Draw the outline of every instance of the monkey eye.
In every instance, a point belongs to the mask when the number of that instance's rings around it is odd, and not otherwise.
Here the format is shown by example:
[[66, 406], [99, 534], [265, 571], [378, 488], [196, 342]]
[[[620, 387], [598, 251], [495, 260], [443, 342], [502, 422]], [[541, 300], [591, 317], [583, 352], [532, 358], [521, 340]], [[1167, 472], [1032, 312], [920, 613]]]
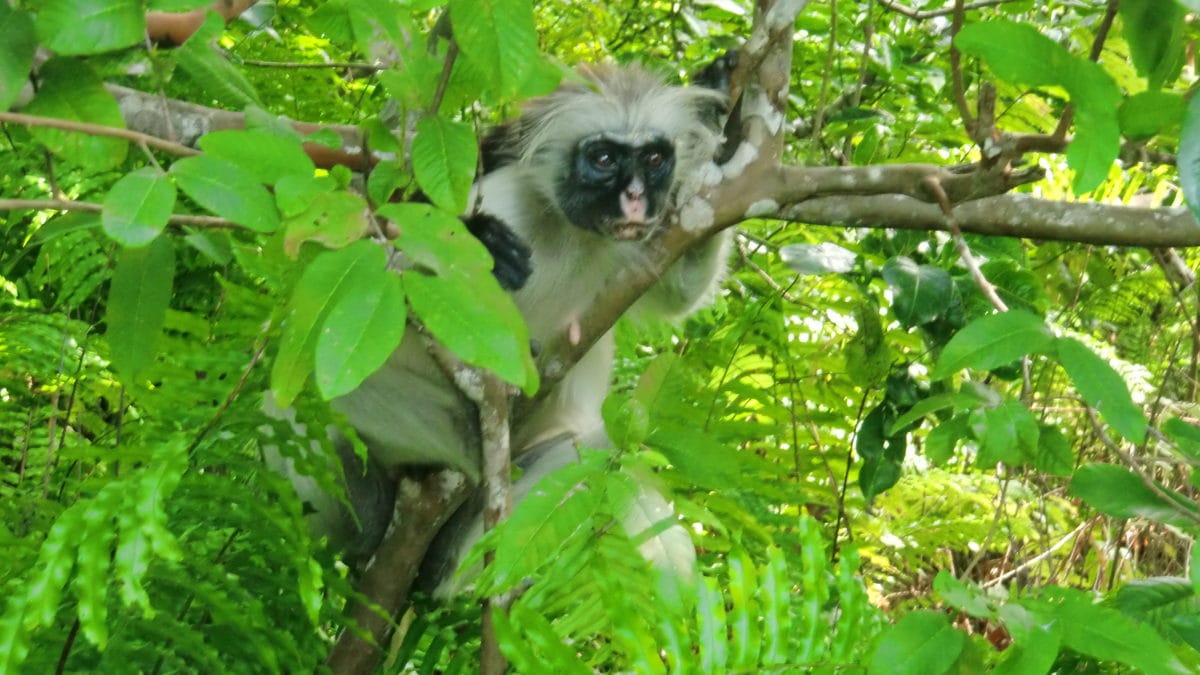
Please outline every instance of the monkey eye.
[[665, 161], [665, 157], [663, 153], [659, 151], [648, 151], [643, 157], [643, 161], [646, 166], [650, 168], [659, 168]]
[[606, 169], [614, 167], [616, 162], [613, 156], [610, 152], [601, 150], [594, 153], [590, 158], [591, 163], [597, 168]]

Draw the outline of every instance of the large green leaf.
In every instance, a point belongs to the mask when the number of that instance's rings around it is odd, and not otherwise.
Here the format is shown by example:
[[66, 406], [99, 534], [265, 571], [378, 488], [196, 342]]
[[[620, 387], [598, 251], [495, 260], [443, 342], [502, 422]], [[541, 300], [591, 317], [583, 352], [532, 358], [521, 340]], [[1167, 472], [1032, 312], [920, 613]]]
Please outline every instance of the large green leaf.
[[8, 3], [0, 3], [0, 111], [8, 110], [16, 100], [22, 89], [26, 85], [32, 66], [37, 43], [34, 33], [34, 23], [29, 13], [12, 9]]
[[517, 94], [540, 60], [537, 48], [537, 38], [531, 3], [527, 0], [451, 0], [449, 5], [457, 43], [472, 68], [483, 73], [496, 95], [501, 98], [511, 97]]
[[468, 194], [475, 174], [478, 152], [473, 131], [469, 125], [448, 120], [438, 116], [426, 116], [417, 123], [417, 133], [412, 146], [412, 163], [415, 176], [426, 196], [436, 205], [453, 213], [461, 213], [466, 210]]
[[931, 375], [933, 379], [942, 379], [964, 368], [989, 369], [1007, 364], [1026, 355], [1047, 351], [1053, 346], [1054, 336], [1041, 318], [1020, 310], [1006, 312], [985, 316], [970, 323], [955, 335], [944, 348]]
[[[116, 101], [87, 64], [64, 59], [54, 59], [40, 66], [41, 84], [37, 94], [25, 111], [31, 114], [77, 122], [83, 122], [113, 127], [124, 128], [125, 122]], [[77, 165], [95, 171], [101, 171], [115, 167], [125, 160], [128, 146], [126, 141], [115, 138], [47, 128], [31, 128], [29, 132], [52, 152]]]
[[905, 615], [883, 634], [868, 664], [867, 672], [871, 675], [938, 675], [949, 672], [963, 650], [967, 636], [953, 627], [945, 614], [926, 610], [918, 610]]
[[298, 137], [280, 135], [263, 130], [251, 129], [247, 130], [226, 130], [209, 133], [200, 138], [198, 145], [209, 155], [223, 159], [237, 165], [255, 177], [258, 182], [272, 185], [285, 176], [311, 177], [315, 170], [315, 165], [303, 149]]
[[254, 231], [266, 233], [272, 232], [279, 227], [279, 218], [273, 198], [255, 177], [237, 165], [215, 157], [195, 156], [176, 161], [170, 168], [170, 174], [185, 193], [203, 207], [220, 216]]
[[315, 352], [315, 379], [322, 396], [328, 400], [348, 393], [354, 389], [369, 375], [383, 365], [398, 346], [405, 332], [407, 309], [399, 277], [386, 268], [386, 252], [379, 246], [371, 246], [362, 259], [362, 263], [350, 268], [338, 298], [323, 321]]
[[1193, 96], [1188, 104], [1182, 129], [1177, 162], [1180, 184], [1189, 206], [1197, 220], [1200, 220], [1200, 96]]
[[1146, 91], [1127, 98], [1120, 107], [1118, 117], [1122, 133], [1133, 140], [1144, 140], [1162, 132], [1171, 132], [1183, 122], [1186, 105], [1184, 97], [1178, 93], [1159, 91]]
[[1165, 640], [1148, 625], [1134, 621], [1114, 609], [1098, 604], [1090, 594], [1077, 590], [1062, 588], [1048, 588], [1043, 593], [1043, 599], [1020, 602], [1040, 617], [1043, 622], [1055, 622], [1062, 628], [1062, 645], [1101, 661], [1114, 661], [1134, 667], [1150, 675], [1181, 675], [1194, 672], [1181, 663]]
[[1185, 9], [1173, 0], [1122, 0], [1118, 6], [1125, 38], [1138, 73], [1147, 79], [1151, 89], [1158, 89], [1178, 76], [1185, 60]]
[[895, 314], [902, 324], [910, 327], [928, 323], [940, 317], [950, 305], [953, 288], [951, 277], [944, 269], [931, 265], [919, 265], [909, 258], [901, 256], [889, 259], [882, 269], [882, 276], [893, 292]]
[[114, 271], [108, 298], [106, 320], [106, 336], [114, 368], [128, 386], [137, 386], [141, 376], [154, 361], [172, 292], [175, 266], [174, 243], [169, 237], [159, 237], [145, 247], [122, 249]]
[[46, 47], [61, 55], [91, 54], [123, 48], [139, 43], [145, 38], [146, 26], [142, 3], [135, 0], [46, 0], [41, 6], [37, 18], [37, 35]]
[[1075, 387], [1088, 405], [1096, 409], [1105, 420], [1125, 438], [1135, 443], [1141, 443], [1145, 437], [1148, 425], [1141, 408], [1134, 404], [1123, 378], [1106, 362], [1077, 340], [1069, 338], [1060, 338], [1054, 343], [1059, 359]]
[[1036, 419], [1024, 404], [1016, 400], [1007, 400], [996, 406], [977, 409], [971, 414], [970, 421], [974, 435], [979, 441], [979, 452], [976, 460], [980, 466], [989, 467], [1000, 461], [1013, 468], [1033, 458], [1037, 453], [1039, 430]]
[[[283, 244], [285, 252], [292, 257], [298, 256], [301, 246], [306, 242], [318, 242], [330, 248], [339, 248], [359, 239], [368, 228], [370, 213], [366, 202], [361, 196], [347, 191], [329, 191], [319, 190], [305, 197], [310, 200], [301, 211], [284, 220], [285, 235]], [[281, 196], [277, 189], [276, 196], [278, 202]]]
[[[386, 280], [380, 275], [389, 274], [386, 269], [386, 254], [380, 246], [368, 240], [361, 240], [343, 249], [322, 252], [310, 262], [296, 284], [285, 315], [284, 326], [271, 375], [271, 385], [277, 404], [281, 407], [289, 406], [302, 389], [313, 368], [316, 351], [333, 309], [352, 288], [359, 290], [373, 282], [383, 284]], [[355, 337], [363, 329], [361, 317], [353, 326], [335, 328], [340, 334], [326, 345], [323, 362], [326, 385], [335, 391], [356, 378], [360, 380], [380, 365], [349, 365], [344, 362], [345, 355], [336, 353], [338, 349], [364, 350], [369, 358], [376, 358], [386, 340], [381, 336], [380, 341], [363, 344], [364, 339]], [[390, 300], [396, 300], [395, 291], [390, 291]], [[365, 320], [366, 325], [374, 321], [372, 317]], [[381, 301], [388, 300], [388, 296], [381, 296]]]
[[101, 216], [102, 225], [107, 235], [127, 246], [139, 246], [148, 243], [160, 234], [166, 225], [175, 205], [176, 191], [174, 184], [160, 171], [152, 167], [144, 167], [125, 176], [114, 185], [105, 199]]
[[1139, 517], [1179, 527], [1192, 532], [1200, 531], [1200, 510], [1193, 501], [1158, 483], [1150, 483], [1123, 467], [1109, 464], [1088, 464], [1077, 470], [1069, 486], [1069, 492], [1100, 511], [1118, 518], [1132, 518]]

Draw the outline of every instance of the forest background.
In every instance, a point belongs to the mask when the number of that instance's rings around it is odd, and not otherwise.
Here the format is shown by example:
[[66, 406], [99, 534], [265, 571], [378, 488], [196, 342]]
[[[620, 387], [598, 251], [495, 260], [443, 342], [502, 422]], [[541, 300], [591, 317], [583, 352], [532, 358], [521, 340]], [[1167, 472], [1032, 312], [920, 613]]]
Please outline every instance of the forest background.
[[[1200, 316], [1195, 278], [1200, 240], [1200, 103], [1196, 91], [1197, 0], [820, 2], [725, 0], [563, 2], [394, 0], [241, 2], [198, 0], [12, 0], [0, 9], [0, 525], [0, 672], [312, 672], [496, 672], [498, 652], [519, 672], [1112, 672], [1185, 673], [1200, 670], [1200, 561], [1196, 557]], [[618, 324], [618, 374], [604, 412], [616, 447], [560, 472], [485, 540], [490, 561], [470, 596], [446, 602], [409, 594], [412, 547], [392, 542], [392, 585], [359, 579], [308, 528], [291, 485], [262, 465], [262, 446], [274, 444], [327, 487], [339, 482], [327, 439], [263, 414], [265, 391], [291, 403], [306, 430], [344, 424], [324, 403], [365, 377], [394, 346], [406, 321], [419, 321], [467, 367], [480, 367], [529, 394], [538, 386], [537, 363], [510, 337], [524, 330], [473, 250], [407, 240], [446, 266], [428, 276], [387, 273], [374, 243], [420, 209], [454, 224], [476, 170], [476, 137], [587, 61], [638, 62], [682, 83], [736, 47], [735, 117], [726, 130], [743, 164], [700, 197], [715, 206], [714, 228], [738, 226], [731, 275], [714, 306], [677, 327]], [[662, 583], [615, 520], [643, 483], [668, 493], [700, 552], [695, 578], [683, 586]], [[613, 280], [626, 296], [601, 301], [583, 329], [597, 335], [637, 294], [638, 276]], [[697, 236], [677, 233], [659, 250], [663, 265]], [[420, 531], [419, 508], [448, 509], [426, 492], [406, 507]], [[421, 189], [432, 205], [394, 205]]]

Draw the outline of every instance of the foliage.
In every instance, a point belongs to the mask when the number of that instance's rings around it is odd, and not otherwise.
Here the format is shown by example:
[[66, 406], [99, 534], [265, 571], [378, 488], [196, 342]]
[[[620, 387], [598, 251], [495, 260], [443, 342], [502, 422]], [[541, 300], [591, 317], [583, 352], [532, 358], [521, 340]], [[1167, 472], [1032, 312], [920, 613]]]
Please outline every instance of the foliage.
[[[312, 672], [322, 662], [354, 596], [350, 574], [325, 543], [311, 539], [292, 485], [262, 464], [274, 452], [335, 493], [342, 477], [325, 428], [345, 427], [324, 401], [354, 388], [395, 349], [412, 317], [464, 361], [489, 369], [528, 393], [539, 387], [525, 327], [478, 244], [458, 222], [476, 171], [478, 130], [566, 78], [564, 65], [610, 56], [692, 73], [750, 33], [749, 0], [563, 3], [510, 0], [279, 2], [224, 28], [214, 16], [179, 49], [144, 48], [145, 9], [181, 10], [207, 3], [46, 0], [0, 3], [0, 109], [122, 128], [122, 112], [105, 82], [245, 111], [247, 128], [204, 134], [194, 157], [64, 129], [7, 125], [0, 146], [0, 200], [67, 198], [99, 206], [60, 215], [7, 202], [0, 243], [0, 672], [98, 671]], [[618, 325], [617, 381], [604, 412], [617, 447], [553, 474], [473, 554], [492, 560], [474, 582], [477, 596], [522, 591], [495, 627], [505, 654], [518, 670], [678, 672], [1108, 672], [1127, 667], [1154, 674], [1200, 670], [1200, 557], [1191, 549], [1200, 527], [1195, 466], [1200, 460], [1196, 253], [965, 236], [980, 270], [970, 271], [950, 235], [904, 230], [818, 229], [752, 219], [743, 224], [730, 279], [714, 306], [678, 327]], [[1197, 40], [1196, 2], [1124, 0], [1113, 17], [1100, 4], [1005, 2], [974, 9], [951, 39], [950, 2], [913, 3], [933, 16], [899, 12], [900, 3], [810, 3], [795, 26], [788, 161], [818, 165], [973, 162], [984, 157], [955, 106], [951, 45], [971, 92], [994, 86], [997, 124], [1012, 133], [1050, 135], [1064, 116], [1074, 119], [1066, 153], [1039, 156], [1050, 176], [1027, 190], [1046, 198], [1200, 209], [1200, 111], [1186, 45]], [[440, 605], [426, 598], [407, 615], [385, 670], [470, 672], [478, 661], [478, 608], [464, 599]], [[668, 492], [701, 553], [699, 568], [683, 581], [658, 572], [618, 523], [643, 484]], [[343, 167], [318, 170], [307, 152], [329, 133], [303, 135], [277, 116], [358, 126], [376, 149], [393, 153], [362, 181]], [[409, 268], [397, 276], [372, 240], [377, 215], [392, 221]], [[39, 46], [49, 48], [32, 100], [22, 93]], [[455, 57], [436, 20], [445, 4], [454, 16]], [[295, 416], [283, 421], [262, 412], [265, 391]], [[987, 278], [1010, 311], [997, 313], [976, 279]], [[280, 61], [337, 63], [324, 69], [289, 67]]]

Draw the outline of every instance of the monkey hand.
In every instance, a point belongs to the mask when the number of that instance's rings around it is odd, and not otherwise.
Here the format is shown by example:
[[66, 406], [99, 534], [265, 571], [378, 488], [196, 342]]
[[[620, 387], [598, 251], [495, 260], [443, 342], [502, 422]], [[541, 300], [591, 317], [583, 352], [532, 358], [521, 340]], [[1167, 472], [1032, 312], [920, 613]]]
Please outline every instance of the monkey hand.
[[519, 289], [524, 285], [531, 273], [531, 248], [519, 238], [508, 225], [494, 215], [479, 213], [461, 218], [471, 233], [485, 245], [494, 260], [493, 273], [502, 288], [510, 291]]

